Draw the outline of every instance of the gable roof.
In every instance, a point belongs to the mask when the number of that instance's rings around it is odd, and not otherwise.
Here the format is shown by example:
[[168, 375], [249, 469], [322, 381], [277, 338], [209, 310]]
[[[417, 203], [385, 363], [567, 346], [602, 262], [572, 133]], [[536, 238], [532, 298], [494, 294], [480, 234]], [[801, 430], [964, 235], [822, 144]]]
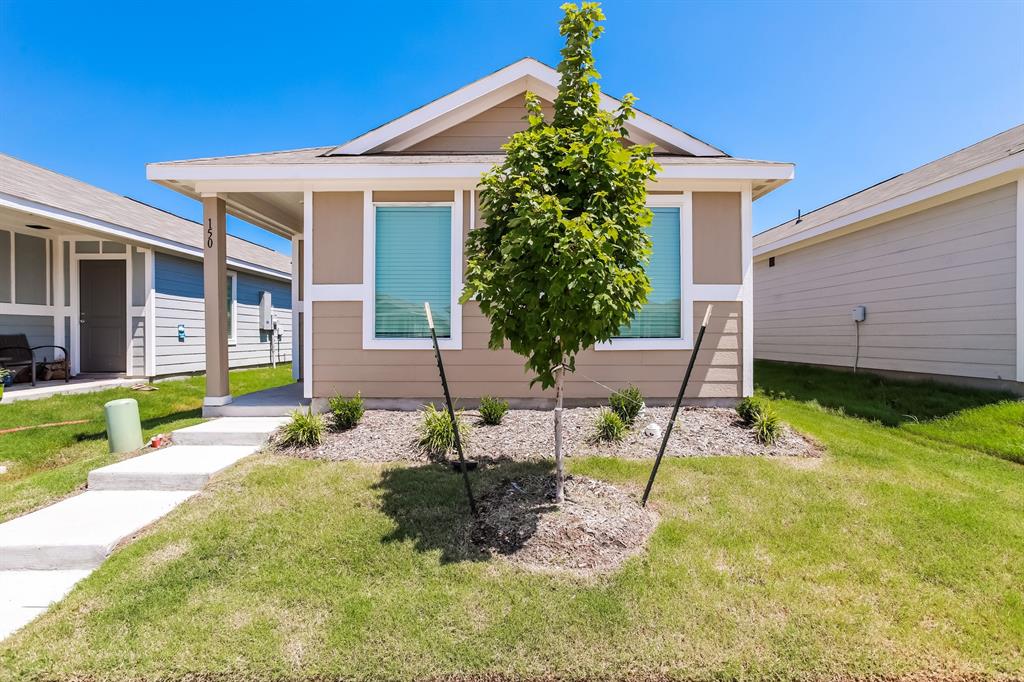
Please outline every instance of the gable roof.
[[[529, 90], [550, 101], [556, 97], [560, 76], [555, 69], [535, 59], [528, 57], [511, 64], [332, 149], [326, 152], [327, 156], [368, 154], [386, 152], [400, 152], [436, 133], [462, 122], [515, 95]], [[724, 152], [644, 112], [637, 110], [635, 118], [627, 124], [631, 139], [638, 144], [654, 143], [673, 154], [700, 156], [728, 156]], [[619, 99], [601, 93], [601, 107], [610, 110], [617, 108], [621, 103]]]
[[1016, 170], [1024, 169], [1024, 125], [1019, 125], [970, 146], [874, 185], [758, 234], [753, 239], [754, 255], [758, 256], [842, 228], [895, 209], [983, 180]]
[[[51, 217], [56, 220], [108, 230], [124, 238], [202, 258], [202, 224], [175, 215], [126, 196], [122, 196], [5, 154], [0, 153], [0, 205]], [[291, 260], [289, 256], [237, 237], [227, 236], [227, 255], [232, 266], [268, 271], [291, 278]]]

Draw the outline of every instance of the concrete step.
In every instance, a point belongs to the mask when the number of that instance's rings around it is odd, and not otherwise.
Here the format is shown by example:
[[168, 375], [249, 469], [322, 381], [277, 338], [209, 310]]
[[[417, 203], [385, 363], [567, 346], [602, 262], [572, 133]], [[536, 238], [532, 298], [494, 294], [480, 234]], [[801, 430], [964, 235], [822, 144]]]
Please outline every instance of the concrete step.
[[224, 417], [174, 431], [171, 440], [177, 445], [235, 445], [262, 446], [273, 432], [289, 419], [286, 417]]
[[160, 518], [193, 494], [194, 491], [112, 491], [100, 490], [83, 493], [0, 525], [0, 570], [18, 570], [89, 569], [97, 567], [120, 541]]
[[0, 570], [0, 641], [25, 625], [46, 610], [50, 605], [63, 598], [77, 582], [91, 574], [90, 568], [76, 570]]
[[258, 448], [250, 445], [174, 445], [91, 471], [88, 476], [88, 490], [150, 490], [154, 491], [199, 490], [213, 474], [233, 464], [242, 458], [254, 453]]

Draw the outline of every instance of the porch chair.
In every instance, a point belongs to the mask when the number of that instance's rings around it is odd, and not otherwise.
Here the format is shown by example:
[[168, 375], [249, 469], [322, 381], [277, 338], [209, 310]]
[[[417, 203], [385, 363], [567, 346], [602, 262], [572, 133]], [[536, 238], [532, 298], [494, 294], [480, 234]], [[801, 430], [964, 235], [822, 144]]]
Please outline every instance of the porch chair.
[[[29, 369], [31, 385], [36, 386], [37, 368], [40, 364], [48, 374], [55, 367], [62, 367], [66, 384], [70, 381], [70, 368], [67, 351], [64, 347], [55, 345], [41, 345], [33, 347], [29, 346], [26, 334], [12, 334], [6, 335], [0, 334], [0, 366], [10, 369], [15, 371], [15, 381], [25, 369]], [[51, 349], [58, 350], [64, 355], [61, 360], [37, 362], [35, 352], [41, 349]]]

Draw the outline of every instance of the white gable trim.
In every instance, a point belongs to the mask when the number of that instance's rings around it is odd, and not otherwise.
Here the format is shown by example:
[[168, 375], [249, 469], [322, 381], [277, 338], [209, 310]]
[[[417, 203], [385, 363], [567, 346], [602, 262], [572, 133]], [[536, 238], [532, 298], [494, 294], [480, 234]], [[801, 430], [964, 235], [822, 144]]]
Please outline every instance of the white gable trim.
[[[401, 151], [439, 131], [468, 119], [516, 94], [511, 90], [531, 89], [547, 99], [554, 99], [560, 76], [556, 70], [531, 58], [525, 58], [457, 90], [329, 151], [327, 155], [355, 155], [379, 151]], [[673, 152], [692, 154], [698, 156], [723, 156], [724, 152], [640, 111], [627, 127], [642, 134], [637, 137], [658, 143]], [[613, 109], [619, 106], [620, 100], [602, 93], [601, 108]]]

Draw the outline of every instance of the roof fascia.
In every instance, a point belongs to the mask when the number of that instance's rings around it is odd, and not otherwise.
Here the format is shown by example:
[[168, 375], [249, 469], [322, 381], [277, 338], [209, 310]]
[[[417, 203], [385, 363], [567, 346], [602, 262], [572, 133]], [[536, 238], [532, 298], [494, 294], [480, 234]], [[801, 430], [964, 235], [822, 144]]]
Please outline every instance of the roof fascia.
[[[44, 204], [6, 193], [0, 193], [0, 206], [22, 211], [67, 224], [105, 236], [134, 242], [153, 248], [202, 259], [203, 253], [201, 249], [122, 226], [117, 224]], [[246, 261], [230, 257], [226, 260], [233, 267], [259, 274], [290, 281], [290, 273], [286, 273]], [[196, 228], [201, 230], [201, 225], [196, 224]]]
[[[1011, 174], [1024, 168], [1024, 153], [1019, 153], [984, 165], [839, 217], [810, 229], [754, 248], [754, 258], [758, 259], [790, 251], [866, 228], [896, 217], [888, 214], [914, 207], [904, 213], [913, 213], [946, 201], [932, 201], [946, 194], [969, 188], [971, 189], [946, 199], [953, 200], [1003, 184], [998, 177], [1007, 174], [1006, 183], [1013, 181]], [[921, 202], [932, 202], [925, 206], [913, 207]]]

